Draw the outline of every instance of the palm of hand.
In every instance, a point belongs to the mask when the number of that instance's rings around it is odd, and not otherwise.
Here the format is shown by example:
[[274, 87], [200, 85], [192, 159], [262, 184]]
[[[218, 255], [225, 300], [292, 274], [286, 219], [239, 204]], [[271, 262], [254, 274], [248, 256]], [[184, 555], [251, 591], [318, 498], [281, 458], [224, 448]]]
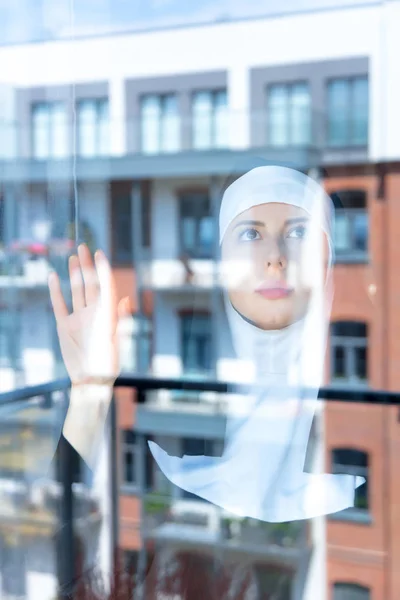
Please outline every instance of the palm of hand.
[[115, 379], [118, 375], [119, 369], [117, 327], [119, 319], [129, 314], [129, 302], [126, 297], [117, 305], [114, 280], [110, 266], [105, 256], [100, 252], [96, 257], [96, 270], [93, 264], [89, 250], [84, 246], [79, 246], [79, 257], [73, 256], [70, 260], [70, 274], [73, 308], [73, 312], [69, 315], [61, 290], [60, 282], [57, 275], [53, 274], [49, 282], [50, 293], [56, 321], [61, 351], [68, 374], [72, 382], [78, 382], [90, 377], [104, 377]]

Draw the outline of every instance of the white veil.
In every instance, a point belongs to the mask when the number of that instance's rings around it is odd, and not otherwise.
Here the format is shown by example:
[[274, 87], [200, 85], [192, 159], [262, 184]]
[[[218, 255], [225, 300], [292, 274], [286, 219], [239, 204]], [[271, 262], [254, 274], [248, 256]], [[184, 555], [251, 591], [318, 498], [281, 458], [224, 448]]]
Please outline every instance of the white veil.
[[[254, 206], [270, 203], [283, 203], [302, 208], [310, 214], [310, 225], [305, 248], [306, 262], [314, 267], [308, 274], [312, 294], [305, 318], [280, 330], [265, 331], [245, 320], [232, 306], [225, 290], [225, 306], [237, 358], [253, 365], [254, 377], [241, 401], [240, 408], [228, 406], [224, 453], [221, 457], [201, 456], [170, 457], [157, 443], [149, 442], [150, 449], [161, 470], [172, 483], [237, 515], [273, 522], [299, 520], [339, 511], [354, 505], [354, 490], [366, 481], [362, 477], [305, 472], [304, 468], [312, 423], [316, 408], [318, 391], [323, 381], [324, 358], [332, 295], [330, 275], [333, 254], [331, 240], [332, 203], [319, 184], [302, 173], [289, 168], [264, 166], [253, 169], [229, 186], [222, 199], [219, 223], [221, 244], [230, 223], [241, 213]], [[323, 264], [323, 231], [328, 239], [330, 257], [327, 276]], [[240, 265], [221, 264], [221, 270], [240, 272]]]

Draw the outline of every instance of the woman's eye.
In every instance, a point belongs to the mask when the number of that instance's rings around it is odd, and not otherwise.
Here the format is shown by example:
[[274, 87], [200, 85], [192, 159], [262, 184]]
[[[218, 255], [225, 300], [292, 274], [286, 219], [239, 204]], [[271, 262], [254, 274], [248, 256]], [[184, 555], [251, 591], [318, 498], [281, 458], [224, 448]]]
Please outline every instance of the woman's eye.
[[241, 232], [239, 236], [239, 240], [242, 241], [248, 242], [249, 241], [254, 241], [262, 238], [257, 230], [252, 228], [253, 229], [247, 229]]
[[303, 225], [299, 225], [289, 231], [287, 235], [288, 238], [295, 239], [301, 239], [305, 237], [306, 231], [306, 227]]

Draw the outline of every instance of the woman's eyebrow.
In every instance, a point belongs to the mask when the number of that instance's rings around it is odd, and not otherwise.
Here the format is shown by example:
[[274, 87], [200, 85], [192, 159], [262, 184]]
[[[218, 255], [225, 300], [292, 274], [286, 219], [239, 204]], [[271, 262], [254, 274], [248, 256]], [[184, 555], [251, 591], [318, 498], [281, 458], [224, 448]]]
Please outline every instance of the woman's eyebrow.
[[302, 222], [308, 221], [310, 219], [307, 217], [293, 217], [295, 218], [290, 218], [285, 221], [285, 225], [289, 225], [297, 223]]
[[244, 220], [237, 223], [233, 229], [234, 230], [238, 227], [245, 225], [260, 226], [265, 227], [265, 223], [260, 221], [252, 220]]

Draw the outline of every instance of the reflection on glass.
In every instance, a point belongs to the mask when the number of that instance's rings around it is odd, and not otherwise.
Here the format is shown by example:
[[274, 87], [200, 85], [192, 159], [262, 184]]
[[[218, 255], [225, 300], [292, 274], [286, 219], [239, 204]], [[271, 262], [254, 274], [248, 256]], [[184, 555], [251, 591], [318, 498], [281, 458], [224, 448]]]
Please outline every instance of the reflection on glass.
[[109, 130], [108, 99], [87, 99], [79, 102], [77, 108], [78, 132], [78, 150], [79, 154], [85, 157], [90, 157], [102, 155], [107, 155], [109, 152]]
[[335, 249], [338, 251], [343, 251], [349, 249], [350, 225], [349, 221], [346, 214], [338, 211], [335, 218]]
[[367, 251], [368, 247], [368, 231], [369, 227], [368, 218], [368, 212], [359, 213], [354, 215], [353, 225], [354, 245], [355, 249], [361, 251]]
[[332, 146], [354, 146], [367, 144], [368, 140], [369, 109], [368, 88], [368, 79], [365, 77], [356, 77], [358, 78], [338, 79], [331, 80], [328, 84], [328, 143]]
[[177, 98], [175, 94], [167, 94], [165, 95], [147, 95], [142, 98], [141, 105], [141, 148], [144, 153], [149, 154], [154, 154], [162, 152], [175, 152], [179, 150], [180, 145], [179, 141], [180, 131], [180, 127]]
[[272, 85], [269, 91], [268, 98], [268, 117], [269, 139], [269, 143], [274, 146], [284, 146], [288, 144], [289, 140], [288, 133], [289, 129], [288, 120], [288, 115], [289, 99], [288, 88], [284, 85]]
[[268, 128], [269, 134], [268, 138], [269, 144], [275, 146], [298, 145], [303, 145], [310, 142], [311, 134], [311, 99], [308, 83], [297, 83], [295, 84], [275, 84], [270, 86], [268, 90]]
[[216, 91], [199, 91], [194, 94], [192, 102], [193, 147], [198, 150], [213, 148], [222, 148], [227, 146], [228, 140], [228, 117], [227, 94], [226, 90], [218, 90]]
[[211, 368], [211, 320], [210, 315], [192, 314], [187, 316], [185, 315], [181, 317], [182, 337], [182, 356], [183, 370], [185, 374], [198, 375], [203, 376], [209, 372]]

